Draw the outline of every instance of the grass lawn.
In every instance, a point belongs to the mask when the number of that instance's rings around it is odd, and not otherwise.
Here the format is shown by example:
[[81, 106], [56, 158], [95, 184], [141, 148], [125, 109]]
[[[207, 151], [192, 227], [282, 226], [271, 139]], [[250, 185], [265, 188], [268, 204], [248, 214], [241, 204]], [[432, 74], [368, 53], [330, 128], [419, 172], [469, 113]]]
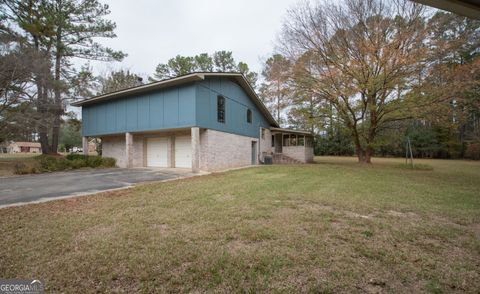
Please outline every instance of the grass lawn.
[[464, 292], [477, 293], [480, 288], [480, 163], [467, 161], [425, 160], [419, 162], [433, 166], [433, 171], [399, 169], [400, 159], [374, 159], [374, 166], [361, 166], [352, 158], [317, 157], [317, 164], [292, 166], [266, 166], [239, 170], [170, 182], [145, 184], [132, 189], [20, 207], [0, 209], [0, 230], [2, 234], [0, 245], [0, 278], [32, 278], [44, 280], [47, 292], [82, 293], [97, 292], [313, 292], [446, 292]]

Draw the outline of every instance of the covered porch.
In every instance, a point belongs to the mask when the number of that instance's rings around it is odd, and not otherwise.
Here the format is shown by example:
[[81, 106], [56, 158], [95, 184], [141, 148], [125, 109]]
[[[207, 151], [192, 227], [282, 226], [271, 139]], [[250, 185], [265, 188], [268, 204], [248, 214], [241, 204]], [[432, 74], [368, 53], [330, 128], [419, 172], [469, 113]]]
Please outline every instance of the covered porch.
[[275, 154], [282, 154], [294, 159], [303, 163], [308, 163], [313, 162], [313, 134], [306, 131], [302, 131], [278, 128], [271, 128], [272, 140], [272, 152]]

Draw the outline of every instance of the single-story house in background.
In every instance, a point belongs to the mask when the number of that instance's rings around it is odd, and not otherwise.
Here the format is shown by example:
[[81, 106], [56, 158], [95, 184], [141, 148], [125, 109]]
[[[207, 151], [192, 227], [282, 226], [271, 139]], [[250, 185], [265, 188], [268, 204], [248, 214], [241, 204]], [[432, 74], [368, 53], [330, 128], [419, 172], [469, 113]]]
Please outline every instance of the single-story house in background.
[[82, 126], [84, 151], [90, 137], [100, 137], [102, 141], [102, 156], [115, 158], [119, 167], [171, 167], [190, 168], [195, 172], [200, 170], [213, 171], [236, 167], [259, 164], [270, 158], [276, 163], [305, 163], [313, 161], [313, 137], [310, 132], [286, 129], [280, 127], [242, 74], [238, 73], [194, 73], [139, 86], [86, 99], [72, 104], [82, 107]]
[[41, 144], [37, 142], [20, 142], [10, 141], [2, 144], [0, 148], [1, 148], [1, 153], [42, 153], [41, 148]]
[[96, 139], [93, 139], [88, 142], [88, 152], [91, 153], [97, 152], [97, 144]]

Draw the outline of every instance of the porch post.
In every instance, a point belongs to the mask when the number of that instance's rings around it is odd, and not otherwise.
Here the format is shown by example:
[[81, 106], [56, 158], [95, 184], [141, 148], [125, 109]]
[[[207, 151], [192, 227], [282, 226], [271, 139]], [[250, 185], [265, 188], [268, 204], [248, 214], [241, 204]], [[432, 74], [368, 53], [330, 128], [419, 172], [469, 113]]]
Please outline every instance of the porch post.
[[83, 155], [88, 155], [88, 137], [84, 136], [83, 138], [82, 136], [82, 143]]
[[171, 168], [175, 167], [175, 136], [170, 136], [168, 140], [167, 160], [167, 166]]
[[126, 149], [125, 147], [126, 153], [126, 157], [125, 159], [126, 163], [126, 167], [129, 168], [133, 167], [133, 136], [131, 133], [127, 132], [125, 135]]
[[191, 135], [192, 155], [192, 172], [197, 173], [199, 172], [200, 168], [199, 163], [200, 165], [200, 129], [197, 127], [192, 127], [191, 130]]

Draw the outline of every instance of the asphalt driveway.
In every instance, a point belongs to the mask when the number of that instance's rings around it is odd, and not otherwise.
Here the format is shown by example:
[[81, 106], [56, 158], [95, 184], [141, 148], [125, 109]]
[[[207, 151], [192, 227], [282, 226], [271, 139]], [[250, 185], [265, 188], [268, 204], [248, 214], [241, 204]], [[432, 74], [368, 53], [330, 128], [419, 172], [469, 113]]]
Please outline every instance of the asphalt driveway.
[[33, 175], [6, 177], [0, 177], [0, 207], [9, 205], [52, 200], [56, 198], [92, 194], [98, 192], [132, 186], [136, 183], [151, 181], [161, 181], [192, 176], [191, 170], [173, 169], [124, 169], [116, 168], [110, 169], [84, 170]]

